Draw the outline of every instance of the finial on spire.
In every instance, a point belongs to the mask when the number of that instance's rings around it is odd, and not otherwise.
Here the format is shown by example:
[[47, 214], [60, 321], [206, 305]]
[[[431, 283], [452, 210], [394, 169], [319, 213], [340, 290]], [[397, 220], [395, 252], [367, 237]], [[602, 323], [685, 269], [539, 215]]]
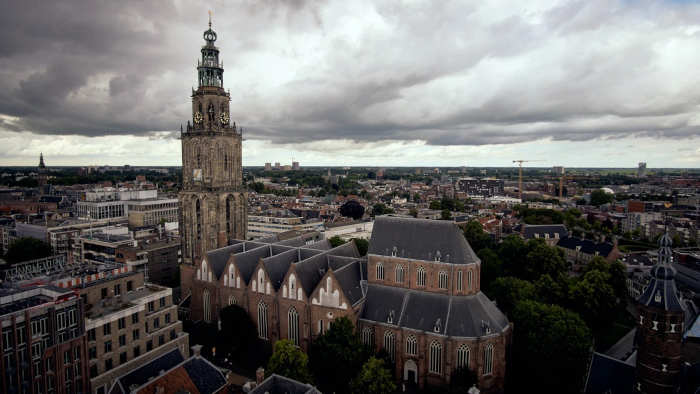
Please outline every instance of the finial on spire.
[[210, 29], [212, 24], [211, 19], [212, 13], [210, 9], [208, 12], [209, 16], [209, 21], [208, 23]]

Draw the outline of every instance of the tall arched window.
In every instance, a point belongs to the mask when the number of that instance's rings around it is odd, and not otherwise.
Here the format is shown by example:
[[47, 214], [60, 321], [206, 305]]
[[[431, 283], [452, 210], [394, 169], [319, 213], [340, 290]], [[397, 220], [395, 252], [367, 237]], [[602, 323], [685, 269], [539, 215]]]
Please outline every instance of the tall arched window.
[[389, 354], [391, 361], [395, 361], [395, 351], [396, 347], [395, 340], [395, 334], [391, 331], [386, 331], [384, 337], [384, 350]]
[[403, 283], [404, 281], [404, 269], [403, 265], [400, 264], [396, 266], [395, 273], [395, 279], [396, 283]]
[[210, 322], [211, 320], [211, 310], [210, 295], [209, 291], [205, 289], [203, 293], [203, 304], [204, 318], [205, 322]]
[[365, 327], [362, 332], [362, 338], [363, 344], [368, 345], [374, 347], [374, 331], [372, 327]]
[[262, 269], [261, 268], [258, 272], [258, 290], [260, 293], [264, 293], [265, 292], [265, 288], [264, 273]]
[[467, 345], [463, 344], [458, 347], [457, 352], [457, 357], [456, 364], [457, 368], [469, 368], [470, 349]]
[[288, 313], [288, 339], [295, 345], [299, 346], [299, 317], [297, 312], [295, 308], [291, 307]]
[[442, 348], [440, 343], [436, 341], [433, 341], [430, 346], [429, 371], [429, 372], [437, 374], [441, 374], [441, 370]]
[[232, 231], [233, 227], [231, 222], [232, 216], [231, 211], [234, 204], [233, 203], [233, 197], [234, 196], [230, 195], [226, 198], [226, 226], [227, 236], [229, 237], [233, 237], [233, 233]]
[[261, 301], [258, 306], [258, 333], [260, 338], [266, 339], [268, 338], [267, 321], [267, 305]]
[[492, 373], [493, 371], [493, 346], [494, 345], [490, 344], [485, 347], [484, 352], [484, 365], [483, 372], [484, 370], [484, 375], [488, 375]]
[[294, 299], [296, 299], [296, 278], [294, 274], [291, 274], [289, 278], [289, 298]]
[[196, 208], [195, 210], [196, 212], [196, 235], [198, 240], [202, 239], [201, 238], [202, 222], [201, 208], [201, 204], [199, 199], [197, 199], [195, 204]]
[[417, 355], [417, 340], [415, 336], [411, 334], [407, 337], [406, 342], [406, 353], [409, 355]]
[[425, 286], [426, 279], [426, 275], [425, 270], [423, 267], [419, 267], [417, 270], [417, 285], [420, 286]]
[[384, 268], [382, 263], [380, 261], [376, 266], [376, 276], [377, 280], [384, 280]]
[[228, 300], [228, 305], [237, 305], [237, 301], [235, 297], [232, 295], [231, 295]]
[[472, 290], [472, 272], [470, 269], [467, 274], [468, 288], [470, 290]]
[[235, 266], [232, 264], [229, 265], [228, 279], [228, 283], [229, 287], [235, 287]]
[[457, 289], [458, 291], [462, 291], [463, 289], [463, 271], [459, 270], [457, 274]]
[[447, 272], [444, 271], [440, 271], [439, 274], [438, 279], [439, 277], [439, 288], [442, 289], [447, 289], [448, 277], [448, 276]]

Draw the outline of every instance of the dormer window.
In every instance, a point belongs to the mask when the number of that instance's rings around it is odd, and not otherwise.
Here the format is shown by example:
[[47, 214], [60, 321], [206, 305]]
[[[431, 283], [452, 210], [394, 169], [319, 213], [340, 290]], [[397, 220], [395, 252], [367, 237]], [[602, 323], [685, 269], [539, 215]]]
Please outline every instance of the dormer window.
[[437, 252], [436, 250], [435, 261], [439, 262], [440, 260], [441, 262], [441, 254], [439, 250]]
[[391, 309], [387, 318], [387, 323], [389, 324], [393, 324], [394, 320], [395, 313], [393, 309], [392, 310]]
[[394, 246], [391, 253], [392, 257], [396, 257], [397, 256], [397, 252], [398, 250], [396, 246]]
[[657, 291], [654, 298], [655, 302], [660, 303], [662, 301], [662, 297], [660, 292], [658, 291]]
[[433, 328], [434, 332], [438, 333], [441, 332], [441, 320], [442, 319], [438, 318], [435, 323]]

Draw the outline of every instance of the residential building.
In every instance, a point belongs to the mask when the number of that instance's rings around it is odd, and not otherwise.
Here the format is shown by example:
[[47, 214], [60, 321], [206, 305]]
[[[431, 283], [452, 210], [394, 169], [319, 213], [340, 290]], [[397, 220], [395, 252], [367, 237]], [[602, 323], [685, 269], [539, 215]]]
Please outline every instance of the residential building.
[[177, 222], [179, 215], [179, 203], [177, 198], [171, 198], [167, 199], [156, 199], [129, 201], [127, 205], [128, 209], [128, 221], [130, 226], [135, 227], [155, 226], [165, 222]]
[[117, 261], [116, 251], [120, 246], [133, 245], [135, 242], [131, 236], [127, 234], [93, 233], [79, 237], [74, 247], [73, 256], [75, 261], [84, 263], [99, 264], [115, 264]]
[[180, 239], [163, 238], [165, 239], [147, 240], [142, 240], [138, 241], [137, 245], [129, 244], [118, 246], [116, 250], [116, 262], [131, 266], [137, 271], [143, 271], [148, 281], [149, 282], [171, 287], [179, 287]]
[[280, 215], [248, 215], [248, 225], [246, 239], [252, 240], [290, 231], [319, 231], [323, 230], [323, 221], [319, 220], [304, 220], [298, 216], [278, 214]]
[[577, 264], [583, 264], [588, 262], [596, 256], [600, 256], [610, 262], [617, 260], [621, 256], [616, 240], [612, 243], [604, 241], [600, 242], [588, 239], [568, 236], [559, 240], [555, 245], [563, 251], [567, 261]]
[[459, 178], [456, 183], [456, 188], [460, 191], [465, 192], [470, 196], [476, 196], [491, 197], [504, 194], [504, 182], [502, 179], [486, 178]]

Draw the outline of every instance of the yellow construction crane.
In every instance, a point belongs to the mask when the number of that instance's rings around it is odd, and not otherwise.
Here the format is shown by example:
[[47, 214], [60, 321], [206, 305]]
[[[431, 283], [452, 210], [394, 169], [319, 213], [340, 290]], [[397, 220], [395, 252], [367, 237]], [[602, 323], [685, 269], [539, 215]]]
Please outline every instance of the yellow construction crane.
[[519, 197], [522, 203], [522, 200], [522, 173], [522, 163], [527, 162], [533, 162], [542, 161], [540, 160], [513, 160], [513, 163], [518, 163], [519, 165]]

